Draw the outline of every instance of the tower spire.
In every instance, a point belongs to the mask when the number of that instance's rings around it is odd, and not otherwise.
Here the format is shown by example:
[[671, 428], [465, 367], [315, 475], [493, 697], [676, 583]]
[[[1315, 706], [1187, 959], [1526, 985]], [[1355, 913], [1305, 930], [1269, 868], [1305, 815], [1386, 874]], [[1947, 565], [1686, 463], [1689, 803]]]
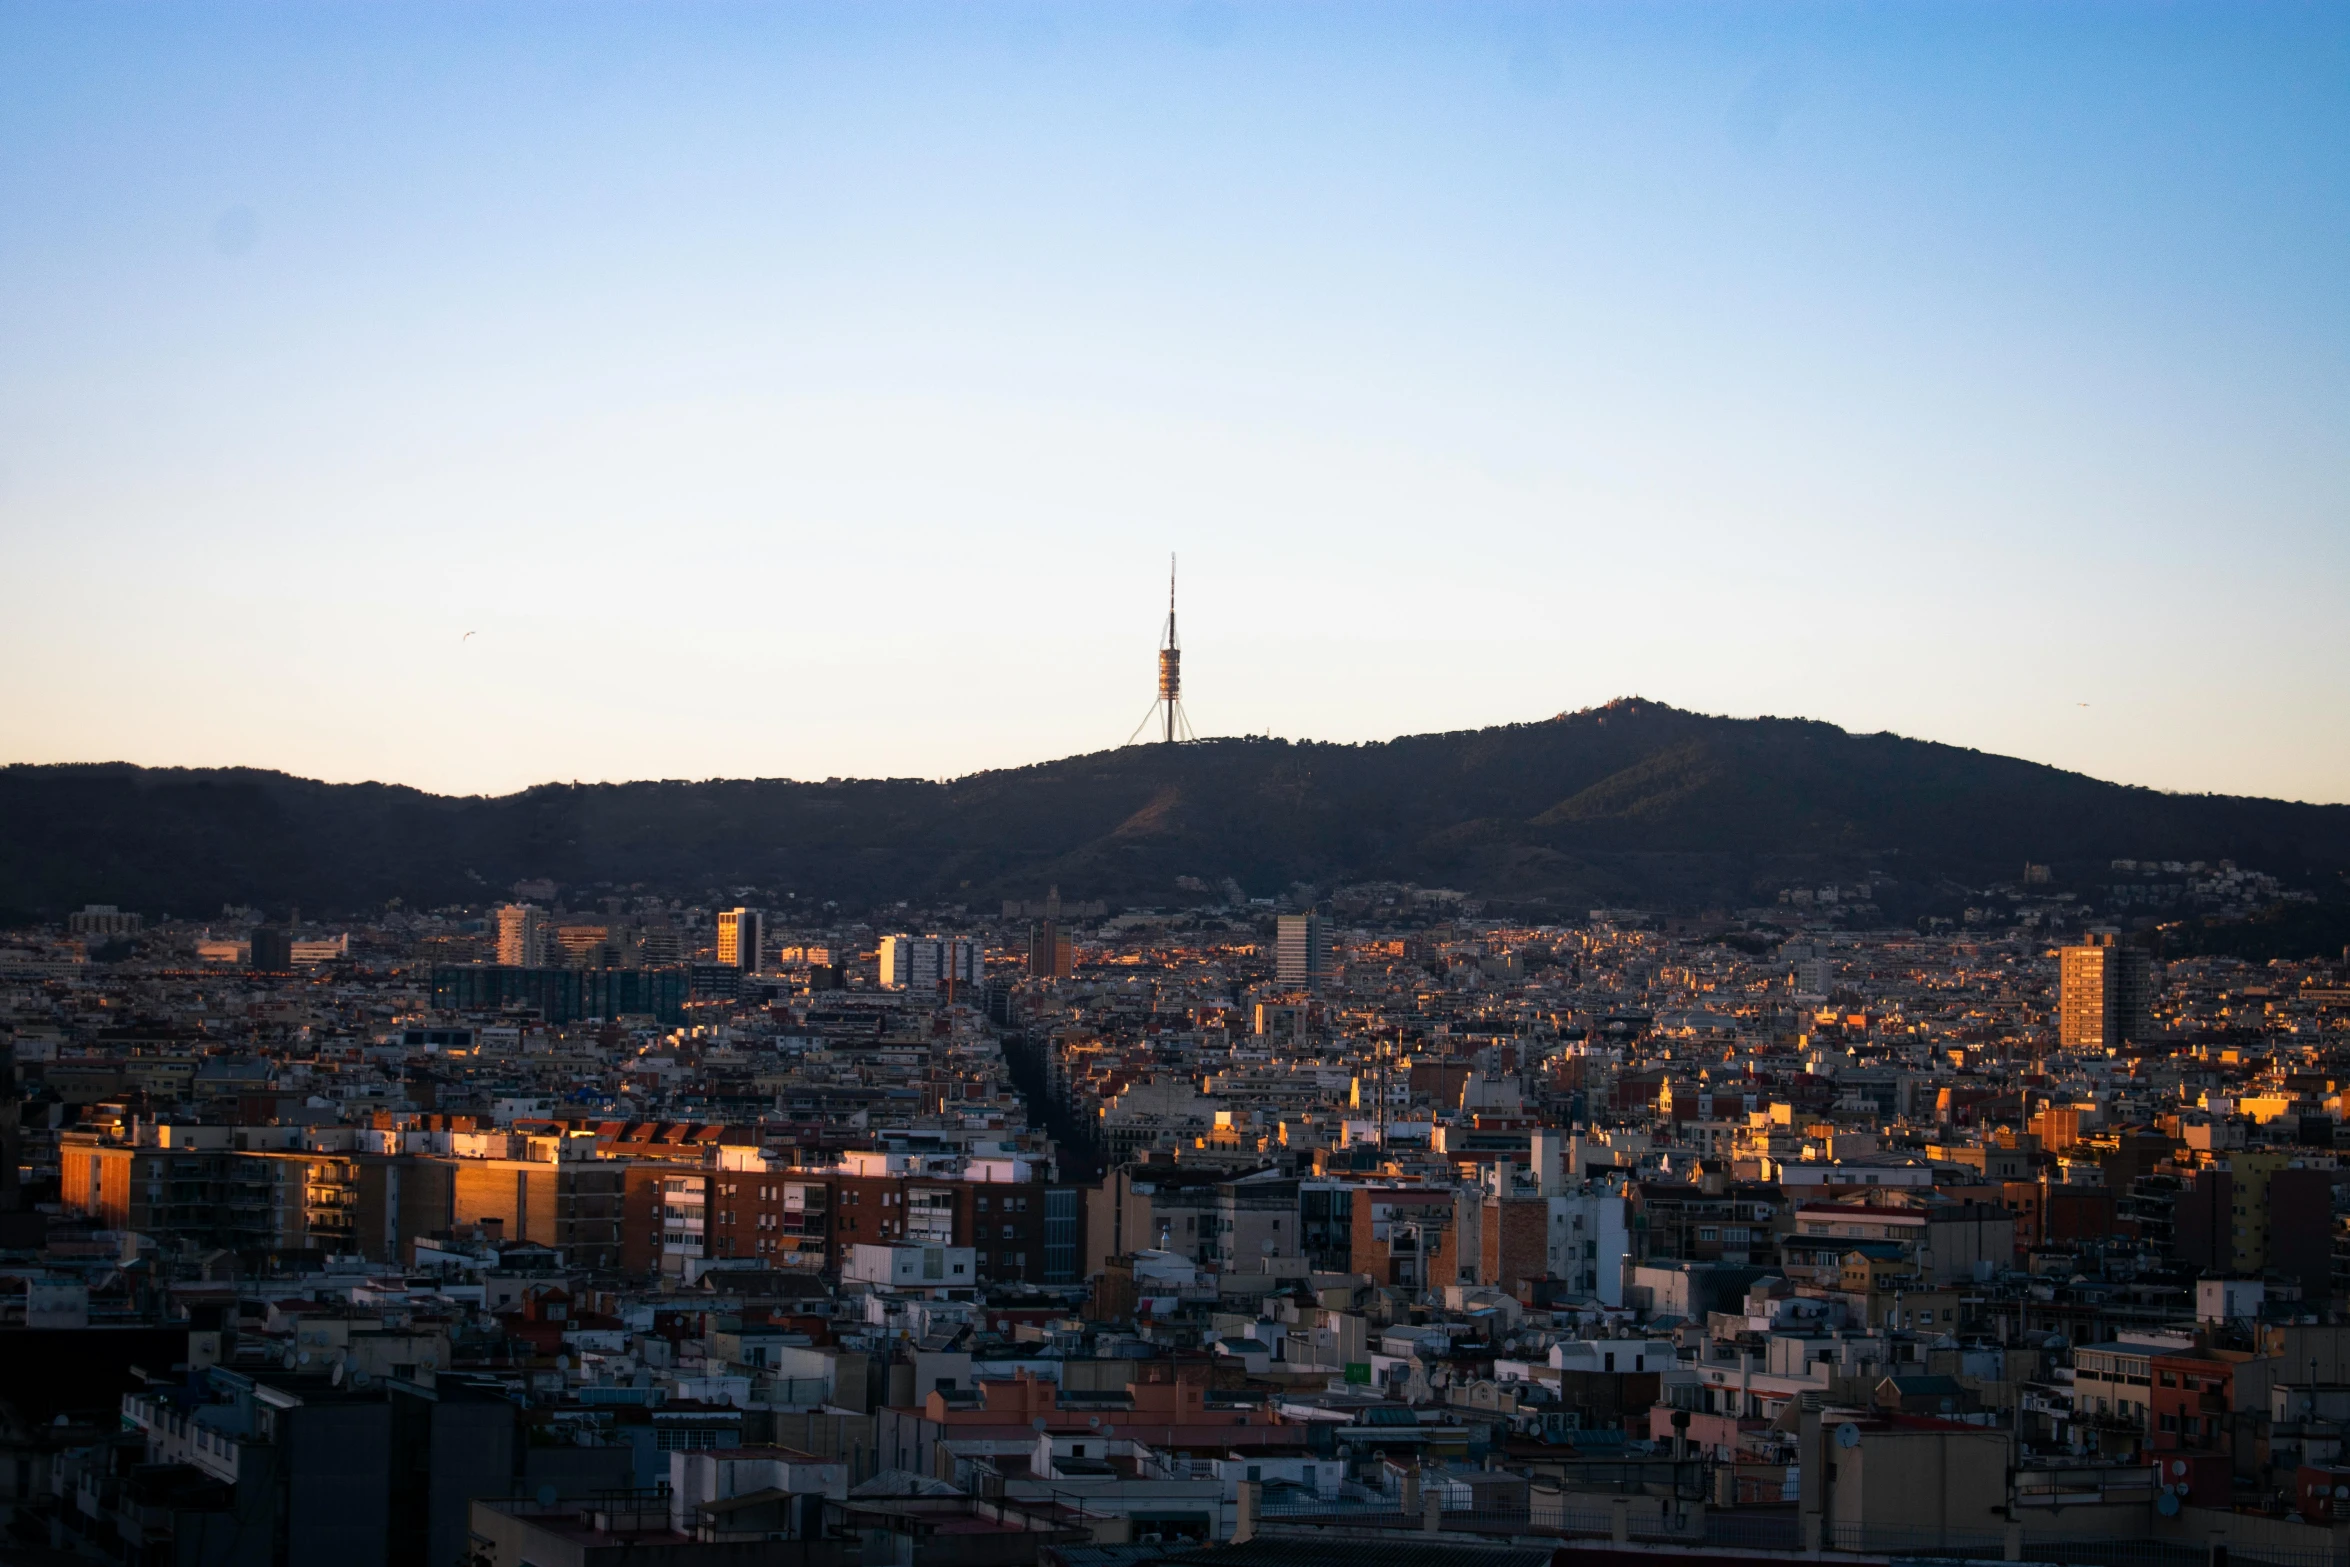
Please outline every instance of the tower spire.
[[1160, 696], [1164, 722], [1163, 743], [1173, 743], [1176, 737], [1180, 689], [1180, 649], [1177, 633], [1176, 610], [1176, 556], [1171, 551], [1169, 612], [1164, 644], [1160, 654]]
[[1155, 718], [1159, 720], [1162, 744], [1195, 738], [1181, 705], [1180, 650], [1176, 613], [1177, 557], [1170, 553], [1169, 608], [1158, 656], [1158, 685], [1156, 699], [1128, 743], [1132, 743]]

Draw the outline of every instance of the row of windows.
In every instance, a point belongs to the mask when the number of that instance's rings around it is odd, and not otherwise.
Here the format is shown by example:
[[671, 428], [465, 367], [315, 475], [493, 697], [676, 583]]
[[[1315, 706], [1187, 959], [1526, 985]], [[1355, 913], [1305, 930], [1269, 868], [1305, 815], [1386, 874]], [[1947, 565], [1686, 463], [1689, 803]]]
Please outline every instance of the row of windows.
[[[2219, 1380], [2190, 1376], [2185, 1379], [2185, 1389], [2198, 1392], [2218, 1392], [2223, 1385]], [[2166, 1388], [2181, 1388], [2181, 1381], [2179, 1373], [2165, 1370], [2158, 1373], [2159, 1385]]]
[[723, 1429], [657, 1427], [654, 1434], [656, 1451], [668, 1451], [712, 1449], [739, 1445], [740, 1427], [730, 1426]]
[[[947, 1191], [929, 1191], [908, 1194], [915, 1206], [952, 1207], [954, 1194]], [[754, 1201], [771, 1202], [777, 1200], [780, 1186], [750, 1183], [747, 1193]], [[1001, 1212], [1024, 1212], [1030, 1210], [1031, 1198], [1024, 1195], [1006, 1195], [1001, 1198]], [[745, 1195], [745, 1183], [727, 1182], [718, 1185], [719, 1194], [730, 1197]], [[843, 1188], [842, 1201], [844, 1205], [860, 1205], [862, 1193], [856, 1188]], [[899, 1194], [885, 1190], [880, 1195], [882, 1206], [900, 1206]], [[975, 1198], [975, 1210], [985, 1213], [991, 1209], [990, 1195], [982, 1194]], [[685, 1183], [672, 1181], [668, 1185], [670, 1190], [682, 1190]], [[822, 1188], [813, 1188], [808, 1195], [820, 1201]]]

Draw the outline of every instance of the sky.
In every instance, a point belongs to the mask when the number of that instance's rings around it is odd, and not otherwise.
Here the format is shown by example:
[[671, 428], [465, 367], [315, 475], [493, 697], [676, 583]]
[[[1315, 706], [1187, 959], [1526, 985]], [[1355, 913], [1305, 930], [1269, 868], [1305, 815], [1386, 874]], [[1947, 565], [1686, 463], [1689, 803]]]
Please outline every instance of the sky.
[[1186, 710], [1197, 732], [1353, 741], [1538, 719], [1631, 694], [1709, 713], [1799, 715], [2003, 752], [2151, 787], [2350, 800], [2350, 7], [2126, 4], [790, 4], [141, 5], [23, 0], [0, 21], [0, 761], [245, 765], [473, 794], [567, 779], [954, 775], [1122, 744], [1150, 703], [1170, 552], [1180, 554]]

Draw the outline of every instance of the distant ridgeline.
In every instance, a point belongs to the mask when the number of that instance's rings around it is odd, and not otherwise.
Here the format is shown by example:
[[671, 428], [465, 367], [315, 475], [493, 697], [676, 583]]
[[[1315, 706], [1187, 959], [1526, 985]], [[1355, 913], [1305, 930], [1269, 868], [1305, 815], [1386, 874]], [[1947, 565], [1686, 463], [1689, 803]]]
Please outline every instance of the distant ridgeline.
[[2350, 808], [2141, 790], [1972, 750], [1785, 719], [1731, 720], [1630, 700], [1541, 722], [1351, 746], [1241, 738], [1139, 746], [954, 780], [726, 781], [542, 786], [505, 797], [451, 798], [384, 784], [329, 785], [258, 770], [143, 769], [114, 763], [0, 769], [0, 909], [14, 920], [55, 919], [95, 901], [149, 914], [202, 914], [231, 903], [334, 911], [492, 901], [521, 883], [576, 889], [631, 886], [699, 900], [743, 884], [861, 909], [902, 900], [1042, 919], [1047, 888], [1064, 889], [1063, 918], [1096, 918], [1111, 909], [1233, 904], [1376, 883], [1444, 890], [1531, 917], [1580, 917], [1594, 907], [1688, 910], [1836, 900], [1856, 921], [1904, 922], [2011, 884], [2035, 899], [2099, 892], [2115, 860], [2232, 862], [2334, 899], [2350, 857]]

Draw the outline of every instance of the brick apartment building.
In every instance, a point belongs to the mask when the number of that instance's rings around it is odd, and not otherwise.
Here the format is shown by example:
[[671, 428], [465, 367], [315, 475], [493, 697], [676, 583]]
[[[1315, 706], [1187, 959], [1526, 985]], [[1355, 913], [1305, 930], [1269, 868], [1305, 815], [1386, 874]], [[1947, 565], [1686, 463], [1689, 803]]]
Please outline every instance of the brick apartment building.
[[1365, 1188], [1354, 1194], [1351, 1271], [1370, 1275], [1377, 1284], [1400, 1288], [1427, 1289], [1460, 1282], [1458, 1196], [1452, 1189], [1400, 1188]]
[[1035, 1165], [1023, 1159], [928, 1160], [920, 1156], [850, 1153], [835, 1168], [801, 1169], [749, 1150], [728, 1148], [714, 1169], [649, 1164], [631, 1169], [622, 1266], [632, 1271], [679, 1270], [686, 1259], [764, 1259], [777, 1266], [837, 1270], [855, 1244], [927, 1244], [973, 1248], [979, 1280], [1043, 1282], [1067, 1268], [1048, 1265], [1046, 1232], [1056, 1193]]

